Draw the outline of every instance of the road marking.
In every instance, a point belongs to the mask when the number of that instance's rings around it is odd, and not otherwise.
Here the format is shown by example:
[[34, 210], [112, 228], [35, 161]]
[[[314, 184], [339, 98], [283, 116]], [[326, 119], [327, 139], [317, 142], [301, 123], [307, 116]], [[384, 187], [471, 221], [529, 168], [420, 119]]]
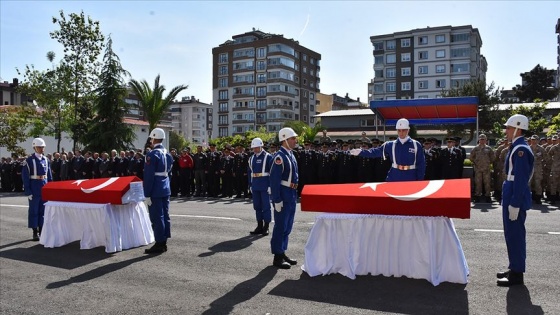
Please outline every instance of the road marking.
[[548, 232], [548, 234], [555, 235], [560, 235], [560, 232]]
[[242, 220], [238, 218], [226, 217], [207, 216], [189, 215], [176, 215], [170, 214], [170, 217], [181, 217], [200, 218], [216, 219], [229, 220], [236, 220], [240, 221]]
[[486, 229], [474, 229], [474, 231], [483, 232], [490, 232], [499, 233], [503, 233], [503, 230]]
[[0, 204], [0, 207], [6, 206], [9, 207], [14, 207], [27, 208], [30, 206], [26, 205], [14, 205], [4, 204]]

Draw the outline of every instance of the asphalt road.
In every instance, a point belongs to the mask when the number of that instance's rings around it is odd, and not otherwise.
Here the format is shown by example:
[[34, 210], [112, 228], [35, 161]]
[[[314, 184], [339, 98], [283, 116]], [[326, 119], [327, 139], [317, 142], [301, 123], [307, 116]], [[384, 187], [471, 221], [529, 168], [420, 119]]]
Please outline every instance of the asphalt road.
[[271, 266], [270, 237], [253, 237], [247, 233], [255, 227], [254, 214], [249, 200], [235, 200], [173, 199], [171, 205], [172, 237], [168, 243], [169, 251], [159, 256], [144, 255], [145, 246], [107, 255], [102, 247], [80, 251], [78, 241], [59, 248], [49, 249], [31, 240], [31, 230], [27, 228], [27, 199], [17, 194], [0, 194], [0, 313], [7, 314], [322, 314], [560, 314], [560, 211], [546, 204], [530, 211], [527, 222], [527, 242], [528, 252], [525, 285], [508, 288], [496, 287], [495, 273], [507, 266], [507, 255], [502, 231], [501, 212], [498, 204], [474, 205], [469, 220], [453, 219], [470, 268], [469, 283], [465, 285], [446, 283], [435, 286], [425, 280], [376, 276], [359, 276], [354, 280], [338, 275], [310, 277], [300, 269], [306, 241], [317, 213], [297, 211], [288, 254], [298, 260], [298, 266], [289, 270], [279, 270]]

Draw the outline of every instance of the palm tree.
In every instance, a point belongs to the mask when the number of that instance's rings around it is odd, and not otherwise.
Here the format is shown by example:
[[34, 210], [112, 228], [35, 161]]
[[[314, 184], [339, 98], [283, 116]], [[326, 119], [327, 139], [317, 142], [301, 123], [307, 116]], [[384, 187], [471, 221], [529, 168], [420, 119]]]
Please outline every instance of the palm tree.
[[153, 90], [149, 85], [145, 79], [140, 82], [131, 78], [129, 84], [133, 91], [139, 99], [140, 105], [144, 113], [144, 115], [149, 124], [149, 131], [153, 130], [159, 122], [176, 96], [182, 91], [189, 87], [186, 85], [180, 85], [172, 88], [164, 99], [163, 94], [166, 89], [164, 85], [160, 85], [160, 75], [158, 74], [155, 80]]

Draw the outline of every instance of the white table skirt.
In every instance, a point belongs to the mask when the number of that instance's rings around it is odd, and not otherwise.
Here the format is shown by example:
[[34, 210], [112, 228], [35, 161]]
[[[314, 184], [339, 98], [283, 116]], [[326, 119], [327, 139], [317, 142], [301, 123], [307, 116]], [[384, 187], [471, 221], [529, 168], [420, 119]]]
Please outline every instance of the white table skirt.
[[44, 223], [39, 243], [48, 248], [59, 247], [75, 241], [80, 240], [80, 249], [87, 249], [104, 246], [107, 253], [111, 253], [135, 247], [146, 245], [153, 242], [154, 238], [150, 220], [146, 207], [143, 202], [133, 202], [122, 205], [62, 202], [49, 201], [45, 205]]
[[444, 217], [434, 217], [340, 214], [322, 214], [317, 217], [305, 247], [305, 261], [302, 269], [312, 276], [339, 273], [352, 279], [359, 275], [368, 275], [366, 274], [425, 279], [436, 285], [442, 282], [449, 282], [466, 284], [469, 271], [463, 250], [451, 219]]

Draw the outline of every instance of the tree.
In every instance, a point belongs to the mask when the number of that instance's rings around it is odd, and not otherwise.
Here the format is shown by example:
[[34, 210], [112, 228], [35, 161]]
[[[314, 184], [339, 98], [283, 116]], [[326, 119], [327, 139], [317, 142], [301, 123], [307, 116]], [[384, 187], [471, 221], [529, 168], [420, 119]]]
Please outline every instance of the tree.
[[25, 141], [28, 137], [27, 129], [29, 118], [38, 116], [35, 108], [28, 106], [18, 106], [15, 105], [11, 106], [5, 106], [0, 109], [0, 146], [8, 148], [6, 150], [17, 155], [25, 155], [26, 151], [25, 149], [17, 145], [17, 144]]
[[190, 146], [190, 142], [184, 138], [184, 137], [173, 131], [169, 131], [169, 148], [174, 148], [178, 150], [178, 154], [179, 152], [180, 154], [182, 149]]
[[537, 64], [530, 72], [521, 75], [525, 84], [521, 85], [517, 85], [513, 89], [516, 96], [523, 102], [533, 102], [538, 99], [543, 100], [551, 100], [558, 96], [559, 89], [552, 86], [554, 79], [554, 70], [549, 70]]
[[549, 126], [549, 130], [547, 134], [547, 136], [550, 136], [555, 134], [560, 133], [560, 113], [554, 117], [552, 118], [551, 123]]
[[129, 84], [132, 89], [138, 98], [146, 119], [149, 124], [149, 131], [153, 130], [159, 122], [176, 96], [182, 91], [189, 87], [185, 85], [180, 85], [172, 88], [165, 98], [163, 95], [166, 89], [164, 85], [160, 85], [160, 75], [158, 74], [155, 80], [153, 90], [149, 85], [146, 80], [138, 81], [134, 79], [130, 80]]
[[[492, 134], [496, 134], [496, 127], [506, 114], [499, 111], [498, 107], [500, 100], [501, 91], [498, 87], [495, 91], [494, 81], [490, 85], [486, 85], [486, 81], [482, 80], [471, 80], [461, 87], [442, 91], [442, 97], [458, 97], [473, 96], [478, 97], [479, 104], [478, 107], [478, 128], [481, 133]], [[475, 137], [476, 124], [458, 124], [454, 125], [448, 124], [441, 125], [441, 130], [447, 130], [448, 134], [455, 135], [459, 135], [468, 132], [469, 138], [463, 142], [468, 143]]]
[[[544, 115], [546, 108], [547, 102], [540, 103], [538, 102], [531, 106], [521, 105], [513, 110], [509, 109], [508, 111], [511, 115], [516, 114], [520, 114], [524, 115], [528, 117], [529, 123], [529, 128], [526, 135], [529, 136], [542, 133], [543, 131], [549, 124], [548, 120], [546, 119]], [[502, 126], [508, 120], [504, 119], [502, 122]]]
[[295, 121], [289, 121], [284, 124], [284, 127], [289, 127], [293, 129], [298, 135], [298, 142], [302, 143], [305, 141], [309, 141], [313, 142], [317, 134], [318, 133], [323, 130], [323, 126], [319, 123], [318, 123], [312, 128], [303, 121], [299, 121], [293, 120]]
[[52, 20], [53, 24], [58, 24], [60, 29], [50, 33], [51, 38], [56, 40], [64, 46], [64, 55], [62, 63], [62, 68], [66, 70], [66, 74], [71, 85], [70, 90], [72, 98], [67, 101], [72, 107], [74, 115], [71, 128], [72, 138], [74, 140], [73, 149], [85, 133], [87, 129], [87, 124], [92, 115], [92, 106], [91, 99], [93, 90], [96, 88], [99, 68], [100, 64], [97, 59], [101, 52], [105, 38], [101, 32], [98, 21], [93, 21], [88, 15], [87, 19], [83, 11], [80, 14], [70, 13], [67, 18], [61, 9], [58, 18], [53, 16]]
[[121, 150], [130, 148], [135, 137], [133, 130], [131, 127], [123, 122], [126, 113], [128, 113], [130, 106], [125, 101], [127, 90], [125, 76], [129, 76], [128, 72], [122, 68], [119, 58], [112, 49], [112, 40], [110, 36], [107, 42], [102, 70], [99, 79], [100, 84], [95, 93], [94, 107], [96, 114], [83, 137], [83, 143], [87, 144], [88, 149], [96, 151], [101, 151], [109, 149], [114, 149]]

